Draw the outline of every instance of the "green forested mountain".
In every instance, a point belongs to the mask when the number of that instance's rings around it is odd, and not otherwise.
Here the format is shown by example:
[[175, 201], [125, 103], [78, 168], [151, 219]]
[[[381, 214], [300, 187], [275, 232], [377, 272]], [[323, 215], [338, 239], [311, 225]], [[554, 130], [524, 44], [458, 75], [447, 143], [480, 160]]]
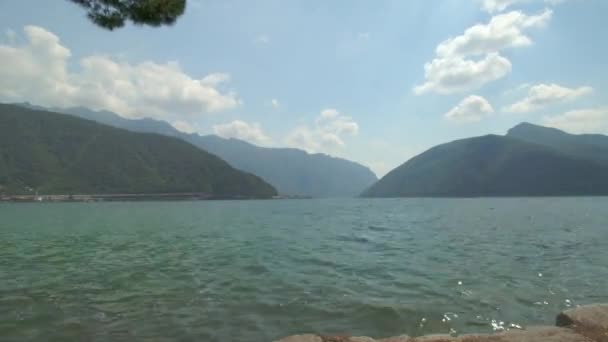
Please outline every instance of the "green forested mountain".
[[0, 104], [0, 185], [7, 193], [25, 193], [31, 188], [45, 194], [94, 193], [156, 193], [179, 192], [203, 192], [214, 196], [227, 197], [237, 196], [266, 198], [276, 194], [276, 190], [258, 177], [235, 169], [219, 158], [178, 139], [154, 134], [135, 133], [67, 115], [26, 108], [22, 106]]
[[[218, 156], [237, 169], [255, 174], [274, 186], [280, 194], [319, 197], [356, 196], [373, 183], [378, 179], [369, 168], [351, 161], [322, 154], [310, 154], [302, 150], [290, 148], [269, 148], [261, 147], [236, 139], [226, 139], [213, 135], [202, 136], [198, 134], [188, 134], [180, 132], [166, 122], [152, 119], [127, 119], [109, 111], [95, 111], [82, 107], [63, 109], [51, 109], [51, 110], [85, 118], [116, 127], [136, 132], [155, 133], [177, 137]], [[21, 106], [34, 107], [25, 103]]]
[[571, 155], [556, 149], [507, 136], [489, 135], [456, 141], [434, 147], [408, 161], [392, 171], [363, 193], [367, 197], [445, 196], [449, 197], [470, 196], [550, 196], [573, 195], [608, 195], [608, 165], [595, 160]]
[[511, 137], [547, 146], [558, 150], [564, 153], [574, 156], [601, 161], [608, 162], [608, 136], [599, 134], [583, 134], [577, 135], [567, 133], [558, 129], [540, 126], [528, 123], [521, 123], [508, 131], [507, 135]]

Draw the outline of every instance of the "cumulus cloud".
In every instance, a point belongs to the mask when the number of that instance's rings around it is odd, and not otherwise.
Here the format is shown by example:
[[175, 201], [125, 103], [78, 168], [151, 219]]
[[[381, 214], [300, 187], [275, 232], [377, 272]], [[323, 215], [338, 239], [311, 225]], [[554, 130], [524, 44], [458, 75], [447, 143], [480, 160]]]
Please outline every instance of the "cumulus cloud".
[[438, 58], [425, 65], [425, 74], [426, 82], [414, 89], [415, 94], [420, 95], [431, 91], [440, 94], [449, 94], [461, 92], [478, 88], [487, 83], [501, 78], [508, 74], [512, 68], [510, 61], [497, 53], [493, 53], [480, 60], [471, 60], [456, 56], [444, 58]]
[[573, 110], [560, 115], [546, 116], [542, 119], [542, 123], [546, 126], [557, 128], [572, 133], [582, 134], [583, 133], [608, 133], [608, 107], [596, 108]]
[[525, 29], [531, 28], [544, 27], [550, 20], [552, 16], [552, 11], [548, 9], [537, 15], [527, 15], [519, 11], [514, 11], [507, 13], [494, 16], [487, 24], [478, 24], [469, 28], [461, 35], [447, 40], [439, 44], [436, 50], [437, 55], [442, 57], [455, 55], [460, 56], [473, 56], [496, 52], [508, 48], [527, 46], [531, 45], [532, 41], [524, 32]]
[[320, 115], [317, 119], [317, 121], [322, 120], [330, 120], [339, 117], [340, 115], [339, 111], [335, 109], [325, 109], [321, 111]]
[[593, 88], [587, 86], [576, 88], [569, 88], [557, 85], [558, 84], [539, 84], [529, 88], [527, 96], [521, 100], [505, 108], [505, 111], [517, 113], [525, 113], [540, 109], [553, 104], [572, 101], [593, 92]]
[[501, 12], [514, 5], [522, 3], [531, 2], [543, 2], [546, 4], [558, 4], [564, 0], [478, 0], [481, 4], [483, 10], [492, 13], [497, 12]]
[[177, 116], [183, 115], [187, 116], [226, 110], [237, 107], [241, 103], [236, 93], [222, 89], [231, 77], [226, 74], [212, 74], [200, 79], [194, 78], [185, 73], [177, 62], [157, 63], [150, 61], [133, 64], [102, 55], [87, 56], [79, 61], [80, 70], [69, 70], [68, 63], [71, 57], [71, 51], [60, 43], [60, 39], [54, 34], [38, 26], [26, 26], [24, 29], [26, 41], [21, 44], [10, 43], [0, 45], [0, 101], [9, 102], [29, 101], [43, 106], [64, 107], [81, 105], [95, 109], [111, 110], [125, 116], [134, 117], [146, 116], [175, 121]]
[[201, 81], [202, 84], [209, 86], [217, 86], [223, 84], [221, 83], [229, 82], [231, 78], [229, 74], [223, 73], [213, 73], [204, 77]]
[[233, 122], [213, 126], [214, 133], [219, 136], [225, 138], [234, 138], [247, 141], [254, 144], [261, 145], [268, 145], [272, 140], [269, 136], [265, 134], [261, 127], [258, 123], [254, 123], [250, 124], [240, 120], [231, 121]]
[[335, 109], [324, 109], [316, 118], [314, 127], [303, 125], [295, 128], [285, 139], [285, 143], [289, 146], [305, 149], [310, 152], [333, 151], [345, 147], [344, 137], [349, 136], [356, 136], [359, 130], [359, 126], [351, 117], [343, 115]]
[[519, 3], [525, 1], [523, 0], [481, 0], [482, 9], [490, 13], [503, 11], [508, 7], [514, 4]]
[[176, 129], [182, 132], [190, 134], [197, 132], [197, 129], [191, 124], [185, 121], [179, 120], [170, 123]]
[[490, 103], [483, 97], [475, 95], [471, 95], [462, 100], [459, 104], [444, 115], [446, 119], [453, 121], [464, 122], [474, 122], [479, 121], [495, 112]]
[[519, 11], [514, 11], [492, 17], [488, 23], [475, 25], [469, 28], [461, 35], [441, 42], [436, 49], [436, 56], [432, 61], [425, 64], [425, 83], [414, 88], [414, 93], [419, 95], [429, 92], [434, 92], [440, 94], [450, 94], [478, 89], [485, 84], [503, 78], [512, 71], [512, 63], [500, 54], [500, 50], [531, 45], [533, 41], [523, 32], [527, 29], [545, 26], [552, 17], [552, 10], [547, 10], [537, 15], [527, 15]]

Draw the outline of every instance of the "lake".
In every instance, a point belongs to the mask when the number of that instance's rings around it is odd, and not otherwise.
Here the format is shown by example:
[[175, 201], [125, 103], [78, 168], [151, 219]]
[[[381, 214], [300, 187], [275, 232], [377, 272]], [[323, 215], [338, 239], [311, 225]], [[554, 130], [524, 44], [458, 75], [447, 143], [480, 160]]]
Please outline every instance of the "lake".
[[2, 341], [270, 341], [296, 333], [343, 333], [380, 337], [408, 334], [485, 332], [535, 324], [552, 324], [558, 311], [580, 304], [608, 301], [608, 198], [492, 198], [484, 199], [356, 199], [240, 201], [0, 204], [0, 334]]

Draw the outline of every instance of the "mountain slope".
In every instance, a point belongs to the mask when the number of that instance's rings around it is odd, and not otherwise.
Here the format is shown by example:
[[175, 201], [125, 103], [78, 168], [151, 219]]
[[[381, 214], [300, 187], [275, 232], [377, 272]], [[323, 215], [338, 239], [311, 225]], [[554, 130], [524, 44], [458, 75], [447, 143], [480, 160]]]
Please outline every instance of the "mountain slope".
[[154, 134], [135, 133], [67, 115], [29, 109], [19, 106], [0, 104], [0, 184], [8, 193], [24, 193], [26, 186], [47, 194], [88, 193], [143, 193], [200, 192], [221, 197], [243, 196], [248, 197], [270, 197], [276, 194], [276, 189], [255, 176], [235, 169], [219, 158], [178, 139]]
[[195, 134], [188, 134], [178, 131], [166, 122], [152, 119], [139, 119], [133, 120], [124, 118], [114, 113], [103, 111], [94, 111], [81, 107], [65, 109], [51, 109], [117, 127], [137, 132], [155, 133], [177, 137], [218, 156], [226, 161], [236, 168], [257, 175], [275, 187], [281, 194], [290, 195], [320, 197], [355, 196], [374, 183], [377, 179], [376, 175], [368, 168], [360, 164], [339, 158], [335, 158], [324, 154], [310, 154], [302, 150], [287, 148], [269, 148], [261, 147], [236, 139], [225, 139], [214, 135], [202, 136]]
[[287, 148], [262, 148], [237, 139], [226, 139], [216, 136], [191, 136], [188, 141], [212, 153], [219, 155], [236, 168], [249, 171], [258, 175], [272, 184], [284, 194], [319, 197], [356, 196], [378, 179], [372, 171], [357, 163], [340, 158], [336, 158], [323, 154], [310, 154], [302, 150]]
[[547, 146], [561, 151], [568, 154], [579, 157], [601, 161], [608, 162], [608, 136], [597, 134], [584, 134], [578, 135], [570, 134], [560, 130], [526, 123], [521, 123], [508, 131], [507, 136], [516, 138], [530, 142]]
[[392, 171], [362, 194], [366, 197], [451, 196], [534, 196], [593, 195], [608, 194], [608, 167], [598, 162], [574, 157], [544, 146], [509, 137], [490, 135], [460, 140], [437, 146], [411, 159]]

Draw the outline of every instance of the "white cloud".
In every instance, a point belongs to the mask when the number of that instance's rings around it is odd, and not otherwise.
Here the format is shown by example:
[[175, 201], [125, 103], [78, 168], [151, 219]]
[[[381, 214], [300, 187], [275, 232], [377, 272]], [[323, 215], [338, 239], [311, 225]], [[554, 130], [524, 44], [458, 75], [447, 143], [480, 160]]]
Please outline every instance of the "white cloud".
[[197, 132], [197, 129], [191, 124], [185, 121], [179, 120], [177, 121], [171, 122], [171, 125], [176, 129], [184, 133], [188, 133], [189, 134]]
[[340, 116], [340, 113], [335, 109], [325, 109], [321, 111], [320, 116], [318, 119], [319, 120], [327, 120], [336, 118]]
[[524, 113], [534, 111], [550, 105], [574, 100], [593, 92], [593, 88], [587, 86], [576, 88], [569, 88], [560, 86], [556, 84], [539, 84], [529, 88], [527, 96], [521, 100], [505, 108], [505, 111], [517, 113]]
[[479, 121], [495, 112], [490, 103], [483, 97], [475, 95], [471, 95], [462, 100], [459, 104], [444, 115], [446, 119], [453, 121], [466, 122], [474, 122]]
[[604, 134], [608, 133], [608, 107], [597, 108], [573, 110], [560, 115], [550, 116], [545, 116], [542, 121], [543, 124], [547, 126], [557, 128], [572, 133], [604, 133]]
[[271, 138], [265, 134], [261, 127], [258, 123], [254, 123], [250, 124], [240, 120], [233, 120], [232, 122], [213, 126], [213, 130], [215, 134], [224, 138], [234, 138], [247, 141], [254, 144], [261, 145], [266, 145], [272, 142]]
[[324, 109], [315, 120], [315, 126], [312, 128], [306, 125], [297, 126], [285, 139], [285, 143], [289, 146], [305, 149], [310, 152], [319, 152], [323, 151], [330, 152], [335, 151], [341, 148], [345, 147], [344, 137], [349, 136], [356, 136], [359, 130], [359, 126], [351, 117], [343, 115], [335, 109]]
[[222, 90], [223, 86], [229, 81], [229, 74], [212, 74], [201, 79], [192, 78], [182, 70], [177, 62], [170, 62], [161, 64], [150, 61], [133, 64], [116, 60], [108, 56], [94, 55], [80, 59], [80, 70], [68, 70], [68, 63], [71, 56], [70, 50], [62, 45], [57, 36], [41, 27], [33, 26], [25, 26], [26, 43], [18, 45], [11, 43], [0, 45], [0, 101], [9, 102], [18, 102], [27, 101], [44, 106], [65, 107], [81, 105], [95, 109], [110, 110], [129, 117], [147, 116], [175, 121], [181, 116], [195, 115], [226, 110], [239, 106], [241, 102], [236, 93]]
[[497, 53], [490, 53], [485, 58], [478, 60], [470, 60], [457, 56], [435, 59], [431, 62], [425, 65], [425, 74], [426, 82], [423, 84], [414, 88], [414, 92], [418, 95], [430, 92], [435, 92], [441, 94], [450, 94], [477, 89], [489, 82], [497, 80], [510, 73], [512, 66], [509, 60], [501, 56]]
[[503, 11], [508, 7], [514, 4], [519, 3], [524, 1], [522, 0], [481, 0], [482, 9], [490, 13]]
[[[477, 0], [482, 4], [482, 9], [488, 12], [492, 13], [497, 12], [501, 12], [514, 5], [522, 3], [531, 2], [536, 1], [534, 0]], [[536, 0], [538, 2], [543, 2], [546, 4], [552, 4], [552, 5], [560, 3], [565, 0]]]
[[276, 99], [272, 99], [270, 102], [271, 106], [276, 109], [280, 107], [280, 102]]
[[507, 13], [494, 16], [487, 24], [478, 24], [469, 28], [461, 35], [447, 40], [439, 44], [436, 50], [437, 55], [442, 57], [449, 56], [473, 56], [496, 52], [508, 48], [528, 46], [532, 44], [532, 40], [528, 36], [524, 34], [524, 29], [540, 27], [544, 27], [550, 20], [552, 16], [552, 11], [547, 9], [542, 13], [538, 15], [527, 15], [519, 11], [514, 11]]
[[214, 87], [230, 81], [231, 79], [230, 75], [225, 73], [215, 73], [205, 76], [201, 81], [201, 83], [208, 86], [212, 86]]
[[256, 44], [263, 45], [270, 44], [271, 40], [271, 38], [266, 34], [261, 34], [257, 36], [256, 36], [253, 41]]
[[414, 93], [418, 95], [430, 92], [442, 94], [450, 94], [478, 89], [485, 84], [503, 78], [512, 71], [512, 63], [500, 54], [500, 50], [531, 45], [533, 41], [524, 33], [525, 29], [545, 26], [552, 17], [552, 11], [548, 9], [537, 15], [527, 15], [519, 11], [514, 11], [492, 17], [487, 24], [478, 24], [469, 28], [461, 35], [441, 42], [436, 49], [436, 56], [432, 61], [425, 64], [425, 83], [414, 88]]
[[369, 168], [380, 178], [387, 174], [388, 172], [394, 168], [394, 167], [389, 166], [386, 162], [379, 160], [374, 160], [376, 161], [371, 161], [366, 163]]

